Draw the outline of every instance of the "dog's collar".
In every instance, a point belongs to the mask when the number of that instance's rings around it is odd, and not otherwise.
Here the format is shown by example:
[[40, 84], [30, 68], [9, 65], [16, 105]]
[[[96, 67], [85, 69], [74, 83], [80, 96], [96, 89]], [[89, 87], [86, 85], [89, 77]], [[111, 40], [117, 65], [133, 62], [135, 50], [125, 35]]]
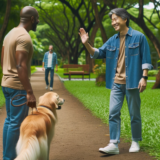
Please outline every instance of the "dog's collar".
[[41, 106], [43, 105], [39, 106], [39, 107], [43, 107], [49, 109], [52, 113], [53, 111], [51, 109], [45, 106]]
[[[39, 107], [43, 107], [49, 109], [52, 113], [53, 111], [51, 109], [45, 106], [41, 106], [43, 105], [39, 106]], [[61, 106], [58, 106], [58, 108], [56, 108], [57, 110], [61, 109]]]

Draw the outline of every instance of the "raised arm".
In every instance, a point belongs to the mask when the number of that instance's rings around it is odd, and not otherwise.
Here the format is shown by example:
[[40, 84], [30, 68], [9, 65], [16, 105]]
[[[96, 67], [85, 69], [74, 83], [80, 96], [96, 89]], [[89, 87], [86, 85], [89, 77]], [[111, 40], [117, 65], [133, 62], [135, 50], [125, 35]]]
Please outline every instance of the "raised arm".
[[28, 106], [34, 108], [32, 107], [36, 107], [36, 99], [33, 93], [33, 92], [29, 79], [28, 74], [27, 63], [28, 57], [28, 53], [24, 51], [16, 51], [16, 65], [18, 73], [19, 78], [27, 93], [27, 104]]
[[89, 53], [93, 56], [95, 51], [95, 47], [94, 49], [88, 42], [88, 38], [89, 39], [88, 33], [86, 33], [86, 31], [82, 28], [80, 28], [79, 33], [79, 34], [81, 38], [82, 43], [84, 44]]

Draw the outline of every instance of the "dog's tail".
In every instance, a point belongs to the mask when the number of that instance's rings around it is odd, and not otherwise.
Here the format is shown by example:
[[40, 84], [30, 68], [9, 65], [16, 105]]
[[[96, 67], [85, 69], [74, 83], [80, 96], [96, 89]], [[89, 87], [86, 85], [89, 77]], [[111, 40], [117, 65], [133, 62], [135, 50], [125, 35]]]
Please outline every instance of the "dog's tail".
[[28, 138], [23, 138], [23, 141], [21, 135], [20, 137], [17, 144], [16, 148], [17, 154], [18, 155], [16, 159], [14, 160], [37, 160], [39, 155], [40, 155], [40, 147], [39, 142], [36, 136], [32, 136]]

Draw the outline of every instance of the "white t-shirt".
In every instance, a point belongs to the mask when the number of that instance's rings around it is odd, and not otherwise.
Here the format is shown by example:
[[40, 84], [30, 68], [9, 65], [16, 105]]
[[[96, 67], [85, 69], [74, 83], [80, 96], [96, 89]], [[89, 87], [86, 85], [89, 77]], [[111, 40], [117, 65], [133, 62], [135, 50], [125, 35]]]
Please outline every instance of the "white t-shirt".
[[53, 67], [51, 66], [52, 64], [52, 57], [53, 53], [49, 53], [48, 56], [48, 67]]

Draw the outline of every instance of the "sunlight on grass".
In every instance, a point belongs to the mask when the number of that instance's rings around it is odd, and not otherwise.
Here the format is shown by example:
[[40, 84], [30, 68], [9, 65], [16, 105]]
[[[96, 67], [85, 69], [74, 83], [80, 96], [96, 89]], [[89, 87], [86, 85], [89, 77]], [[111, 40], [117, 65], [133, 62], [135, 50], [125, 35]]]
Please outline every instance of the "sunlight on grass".
[[[154, 156], [156, 156], [159, 160], [160, 158], [160, 142], [159, 144], [160, 136], [160, 89], [151, 90], [151, 86], [152, 87], [154, 83], [148, 83], [147, 88], [142, 94], [141, 92], [141, 105], [142, 127], [142, 136], [143, 140], [140, 144], [142, 149]], [[109, 104], [110, 90], [109, 90], [104, 87], [97, 87], [95, 86], [95, 82], [83, 81], [82, 82], [66, 81], [64, 84], [71, 94], [72, 94], [76, 97], [84, 104], [86, 108], [90, 109], [93, 114], [94, 115], [102, 119], [103, 121], [104, 122], [108, 124], [109, 118]], [[125, 142], [127, 142], [131, 141], [131, 133], [130, 118], [127, 104], [125, 99], [123, 105], [121, 112], [121, 137], [123, 137]]]

